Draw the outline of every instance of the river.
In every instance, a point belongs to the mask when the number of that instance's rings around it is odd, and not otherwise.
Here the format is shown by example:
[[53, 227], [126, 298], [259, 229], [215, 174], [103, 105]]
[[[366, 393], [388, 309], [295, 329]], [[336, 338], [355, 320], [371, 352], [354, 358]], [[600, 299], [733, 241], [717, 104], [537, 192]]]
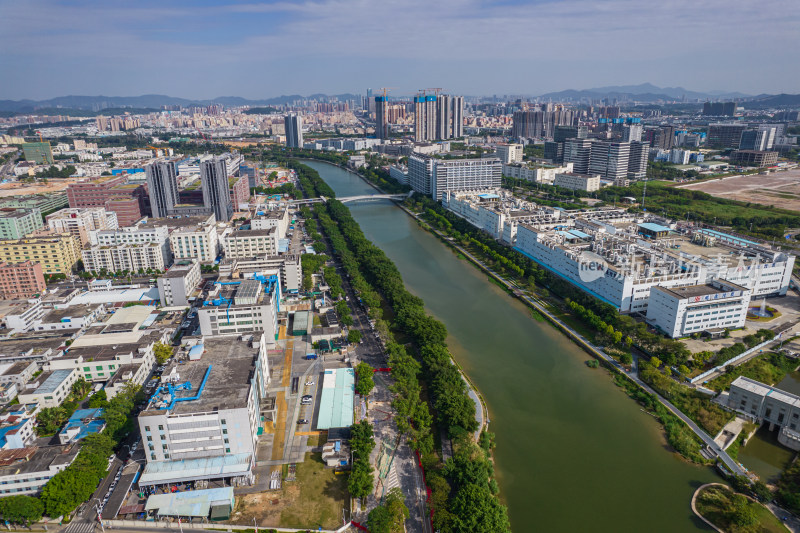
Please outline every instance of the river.
[[[512, 528], [518, 532], [538, 531], [659, 532], [709, 531], [690, 511], [691, 494], [700, 484], [720, 480], [711, 468], [690, 465], [668, 450], [659, 424], [615, 386], [606, 371], [585, 366], [589, 356], [549, 325], [532, 319], [529, 309], [488, 281], [487, 276], [454, 254], [389, 201], [350, 205], [351, 211], [367, 237], [386, 252], [398, 267], [409, 290], [424, 299], [429, 312], [445, 324], [450, 334], [448, 342], [454, 356], [475, 383], [488, 404], [491, 431], [496, 434], [496, 471], [504, 502], [508, 505]], [[340, 196], [370, 194], [376, 192], [356, 175], [326, 163], [307, 161]]]

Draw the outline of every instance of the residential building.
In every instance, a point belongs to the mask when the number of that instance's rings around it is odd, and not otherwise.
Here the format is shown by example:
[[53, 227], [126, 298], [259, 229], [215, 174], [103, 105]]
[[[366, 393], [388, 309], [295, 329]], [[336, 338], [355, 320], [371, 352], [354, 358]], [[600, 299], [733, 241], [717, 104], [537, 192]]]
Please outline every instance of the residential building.
[[[36, 437], [34, 428], [35, 424], [35, 418], [27, 415], [29, 414], [22, 409], [18, 411], [4, 412], [0, 421], [0, 449], [5, 450], [18, 450], [30, 446]], [[12, 383], [12, 388], [17, 389], [15, 388]]]
[[420, 193], [433, 196], [435, 200], [440, 200], [445, 191], [452, 190], [500, 187], [502, 180], [502, 165], [499, 159], [493, 158], [443, 160], [419, 154], [412, 154], [409, 158], [409, 183], [414, 190]]
[[555, 125], [553, 135], [553, 141], [557, 143], [562, 143], [569, 139], [577, 138], [580, 139], [587, 138], [588, 134], [588, 127], [584, 125]]
[[[245, 480], [252, 482], [258, 436], [261, 426], [261, 402], [265, 398], [270, 380], [266, 344], [263, 336], [256, 336], [251, 343], [232, 339], [209, 339], [188, 348], [185, 364], [174, 366], [162, 375], [162, 384], [138, 418], [147, 463], [139, 481], [140, 485], [202, 481], [210, 479]], [[181, 386], [185, 383], [191, 384], [185, 390]]]
[[200, 165], [203, 197], [203, 202], [205, 207], [213, 209], [217, 221], [226, 222], [230, 220], [234, 211], [230, 193], [230, 184], [228, 179], [227, 158], [221, 157], [216, 157], [210, 160], [202, 161]]
[[649, 143], [645, 142], [632, 141], [630, 144], [630, 148], [627, 173], [627, 180], [640, 180], [646, 178], [646, 174], [648, 161], [649, 147]]
[[63, 369], [59, 370], [49, 371], [43, 373], [29, 381], [27, 385], [27, 390], [20, 394], [18, 397], [21, 404], [37, 403], [41, 408], [54, 407], [58, 407], [70, 395], [72, 386], [79, 378], [78, 372], [74, 369]]
[[738, 150], [732, 153], [731, 158], [731, 162], [740, 164], [744, 166], [764, 167], [774, 165], [778, 162], [778, 152], [772, 151]]
[[734, 116], [736, 108], [736, 102], [712, 102], [706, 101], [703, 106], [703, 115], [710, 116]]
[[145, 167], [150, 207], [152, 216], [158, 218], [168, 216], [179, 202], [176, 166], [176, 162], [168, 160], [160, 160], [148, 165]]
[[22, 144], [23, 153], [26, 160], [40, 165], [45, 164], [53, 164], [54, 160], [50, 143], [48, 142], [32, 142]]
[[464, 124], [464, 101], [463, 96], [451, 96], [452, 118], [452, 128], [450, 138], [459, 139], [464, 136], [463, 128]]
[[521, 162], [523, 158], [523, 147], [521, 144], [511, 143], [512, 144], [504, 143], [496, 145], [495, 154], [500, 160], [503, 165]]
[[267, 340], [271, 342], [277, 338], [277, 315], [280, 303], [280, 284], [278, 276], [263, 277], [258, 275], [256, 279], [247, 279], [240, 282], [227, 285], [217, 284], [207, 297], [203, 307], [198, 312], [201, 334], [205, 336], [230, 335], [263, 332]]
[[39, 369], [39, 365], [36, 361], [28, 360], [13, 362], [5, 362], [0, 365], [0, 383], [5, 384], [9, 383], [17, 385], [17, 390], [24, 390], [25, 384], [29, 382], [33, 376]]
[[661, 125], [663, 126], [649, 127], [645, 128], [643, 138], [643, 140], [649, 143], [653, 149], [670, 150], [675, 144], [675, 127], [670, 125]]
[[32, 233], [43, 226], [42, 216], [38, 209], [30, 209], [3, 207], [0, 210], [0, 239], [20, 239]]
[[58, 434], [60, 444], [64, 445], [80, 441], [88, 435], [94, 433], [99, 433], [105, 429], [106, 425], [102, 408], [90, 408], [86, 409], [78, 409], [74, 411]]
[[216, 229], [215, 218], [212, 214], [210, 217], [194, 217], [187, 219], [183, 219], [187, 224], [176, 228], [169, 236], [170, 247], [175, 260], [194, 259], [201, 263], [211, 263], [216, 259], [219, 249], [219, 239]]
[[93, 208], [66, 208], [46, 216], [47, 225], [51, 231], [58, 233], [68, 233], [77, 238], [81, 246], [90, 243], [91, 231], [114, 230], [118, 228], [117, 214], [112, 211], [106, 211], [104, 207], [95, 207]]
[[303, 148], [303, 120], [301, 115], [292, 113], [285, 116], [284, 120], [284, 124], [286, 136], [286, 144], [287, 148]]
[[44, 274], [68, 274], [74, 269], [75, 265], [80, 258], [80, 248], [78, 240], [68, 233], [61, 234], [33, 236], [15, 240], [6, 240], [0, 241], [0, 262], [15, 263], [27, 260], [41, 264]]
[[93, 246], [85, 248], [80, 252], [86, 271], [98, 273], [103, 272], [113, 273], [126, 271], [131, 273], [155, 271], [160, 272], [165, 270], [168, 265], [165, 261], [164, 246], [156, 243], [144, 243], [142, 244], [124, 244], [113, 246]]
[[564, 188], [589, 192], [593, 192], [599, 190], [600, 186], [600, 176], [598, 175], [581, 174], [573, 173], [556, 173], [553, 185]]
[[79, 446], [50, 446], [38, 447], [34, 446], [0, 451], [0, 497], [19, 495], [31, 495], [39, 493], [46, 483], [58, 473], [66, 469], [77, 457]]
[[555, 126], [569, 126], [573, 125], [576, 119], [576, 115], [574, 111], [560, 106], [553, 106], [548, 104], [543, 107], [532, 110], [526, 110], [514, 112], [512, 116], [512, 137], [515, 139], [532, 139], [539, 138], [554, 139]]
[[384, 140], [389, 138], [388, 115], [388, 97], [384, 96], [376, 96], [374, 101], [376, 117], [376, 121], [375, 134], [378, 139]]
[[234, 259], [241, 258], [247, 258], [266, 255], [277, 255], [278, 241], [279, 240], [277, 227], [271, 227], [264, 229], [236, 230], [226, 237], [225, 244], [225, 256]]
[[233, 208], [234, 213], [235, 212], [243, 207], [246, 209], [249, 203], [250, 195], [250, 190], [248, 177], [244, 175], [240, 176], [228, 176], [229, 190], [229, 194]]
[[199, 264], [196, 260], [186, 260], [176, 262], [168, 271], [158, 278], [157, 283], [161, 304], [163, 306], [188, 306], [193, 290], [201, 283], [201, 270]]
[[744, 376], [739, 376], [731, 383], [727, 401], [727, 407], [742, 414], [760, 424], [766, 422], [771, 432], [777, 425], [780, 429], [778, 435], [778, 441], [785, 446], [796, 451], [800, 451], [800, 396], [791, 393], [757, 381]]
[[675, 338], [684, 337], [695, 333], [719, 331], [744, 327], [750, 300], [750, 291], [736, 284], [720, 280], [713, 280], [706, 284], [669, 287], [651, 287], [646, 317], [647, 322], [670, 337]]
[[623, 133], [622, 140], [625, 142], [641, 142], [643, 133], [643, 126], [640, 124], [624, 124], [623, 127]]
[[451, 123], [452, 119], [452, 105], [450, 96], [446, 95], [438, 95], [436, 102], [436, 139], [448, 139], [451, 137], [452, 129]]

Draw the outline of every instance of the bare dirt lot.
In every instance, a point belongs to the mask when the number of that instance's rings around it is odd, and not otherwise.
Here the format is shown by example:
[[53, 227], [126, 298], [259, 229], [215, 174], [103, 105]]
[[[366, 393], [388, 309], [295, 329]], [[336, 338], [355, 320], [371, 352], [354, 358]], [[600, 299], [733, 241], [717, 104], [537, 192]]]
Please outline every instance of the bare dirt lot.
[[778, 208], [800, 211], [800, 169], [796, 169], [763, 175], [759, 174], [726, 178], [680, 187], [687, 189], [703, 191], [714, 196], [735, 200], [774, 206]]
[[69, 184], [79, 181], [77, 178], [69, 178], [65, 179], [51, 179], [46, 184], [41, 182], [26, 184], [17, 182], [13, 183], [0, 184], [0, 197], [8, 197], [33, 194], [58, 192], [66, 189]]

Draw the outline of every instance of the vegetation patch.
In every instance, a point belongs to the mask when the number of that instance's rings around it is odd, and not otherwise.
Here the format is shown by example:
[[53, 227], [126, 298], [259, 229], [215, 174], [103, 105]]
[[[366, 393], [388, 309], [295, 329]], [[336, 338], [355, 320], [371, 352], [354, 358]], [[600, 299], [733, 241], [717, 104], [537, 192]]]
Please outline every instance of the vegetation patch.
[[726, 373], [713, 379], [707, 384], [708, 388], [719, 392], [728, 389], [731, 383], [739, 376], [744, 376], [769, 385], [774, 385], [780, 381], [798, 365], [797, 361], [778, 353], [768, 352], [757, 356], [739, 366], [730, 366], [726, 368]]
[[696, 505], [697, 511], [705, 518], [724, 531], [730, 533], [783, 533], [790, 531], [767, 508], [741, 494], [736, 494], [729, 488], [715, 485], [703, 489], [697, 496]]

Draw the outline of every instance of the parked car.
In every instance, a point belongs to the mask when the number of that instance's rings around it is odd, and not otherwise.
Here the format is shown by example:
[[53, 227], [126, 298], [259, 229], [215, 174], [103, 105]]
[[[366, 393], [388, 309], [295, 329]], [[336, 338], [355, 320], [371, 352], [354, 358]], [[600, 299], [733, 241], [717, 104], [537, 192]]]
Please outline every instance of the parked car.
[[309, 420], [307, 419], [301, 419], [296, 423], [299, 425], [304, 425], [309, 423]]

